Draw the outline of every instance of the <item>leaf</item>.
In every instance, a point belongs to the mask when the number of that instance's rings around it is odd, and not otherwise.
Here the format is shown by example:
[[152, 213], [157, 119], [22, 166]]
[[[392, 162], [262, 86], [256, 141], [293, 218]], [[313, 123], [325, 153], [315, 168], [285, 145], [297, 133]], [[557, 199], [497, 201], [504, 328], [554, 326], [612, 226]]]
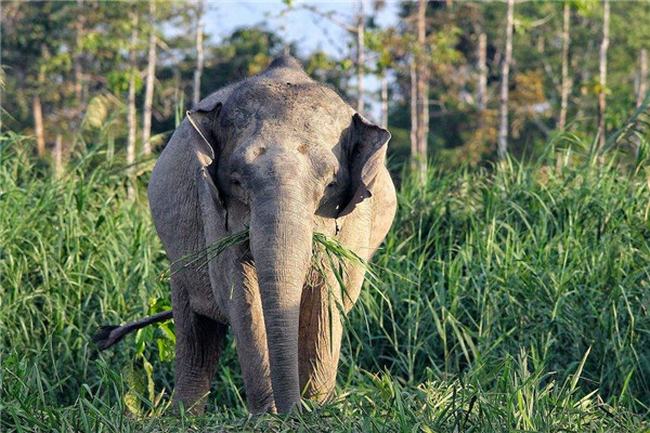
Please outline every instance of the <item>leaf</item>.
[[130, 413], [138, 417], [142, 416], [142, 410], [140, 396], [144, 391], [144, 382], [142, 376], [137, 374], [132, 364], [131, 364], [124, 368], [122, 372], [128, 389], [123, 398], [124, 403]]
[[153, 376], [153, 367], [151, 363], [145, 358], [143, 358], [143, 365], [146, 376], [147, 382], [148, 399], [152, 402], [154, 401], [156, 397], [155, 388], [155, 384]]

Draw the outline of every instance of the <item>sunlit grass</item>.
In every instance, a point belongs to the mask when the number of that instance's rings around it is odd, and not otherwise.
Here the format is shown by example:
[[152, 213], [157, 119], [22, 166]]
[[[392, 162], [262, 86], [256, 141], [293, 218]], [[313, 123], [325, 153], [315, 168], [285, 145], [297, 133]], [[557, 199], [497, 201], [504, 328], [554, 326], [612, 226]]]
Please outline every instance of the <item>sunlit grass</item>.
[[[307, 403], [301, 414], [284, 420], [272, 415], [248, 420], [233, 341], [228, 342], [209, 401], [208, 414], [202, 417], [173, 416], [168, 406], [173, 378], [167, 335], [173, 328], [151, 328], [98, 356], [90, 338], [102, 323], [119, 323], [169, 306], [168, 263], [153, 228], [142, 187], [134, 203], [127, 200], [124, 178], [118, 167], [106, 166], [103, 153], [94, 151], [75, 161], [65, 177], [53, 181], [46, 166], [35, 163], [20, 150], [34, 145], [20, 136], [4, 136], [0, 168], [0, 355], [0, 422], [2, 431], [56, 432], [261, 431], [340, 431], [509, 432], [513, 431], [646, 432], [650, 393], [650, 193], [643, 166], [627, 170], [612, 163], [598, 164], [571, 155], [557, 172], [555, 161], [527, 166], [511, 162], [489, 170], [446, 173], [431, 170], [424, 187], [406, 177], [399, 191], [399, 212], [389, 237], [368, 266], [371, 273], [358, 303], [348, 316], [336, 398], [322, 408]], [[335, 259], [358, 260], [332, 239], [316, 233], [314, 241]], [[245, 241], [244, 232], [196, 258], [198, 264], [230, 245]]]

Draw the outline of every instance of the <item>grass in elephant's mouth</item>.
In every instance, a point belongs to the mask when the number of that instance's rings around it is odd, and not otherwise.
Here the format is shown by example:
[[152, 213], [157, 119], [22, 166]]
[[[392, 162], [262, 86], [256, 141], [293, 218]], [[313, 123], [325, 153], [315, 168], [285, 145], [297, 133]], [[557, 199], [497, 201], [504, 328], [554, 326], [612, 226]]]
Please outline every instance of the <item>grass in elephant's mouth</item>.
[[[209, 245], [205, 248], [193, 253], [189, 254], [174, 262], [170, 266], [170, 270], [162, 275], [164, 279], [183, 269], [191, 268], [198, 269], [207, 266], [209, 262], [217, 257], [221, 254], [228, 248], [232, 246], [241, 244], [249, 240], [249, 229], [245, 229], [238, 232], [228, 235]], [[313, 235], [314, 255], [315, 260], [319, 260], [321, 255], [320, 251], [325, 253], [330, 265], [334, 266], [335, 264], [332, 259], [336, 261], [336, 268], [345, 261], [352, 263], [361, 265], [368, 268], [368, 263], [354, 252], [350, 249], [344, 246], [335, 238], [326, 235], [322, 233], [315, 232]]]
[[187, 255], [170, 264], [170, 269], [171, 275], [178, 272], [183, 269], [191, 268], [198, 269], [207, 266], [209, 262], [217, 257], [225, 251], [229, 247], [249, 241], [249, 229], [243, 230], [226, 236], [200, 250]]
[[314, 233], [313, 238], [314, 244], [322, 246], [326, 253], [340, 260], [348, 260], [349, 262], [365, 266], [366, 268], [370, 265], [352, 250], [342, 245], [337, 239], [321, 233]]

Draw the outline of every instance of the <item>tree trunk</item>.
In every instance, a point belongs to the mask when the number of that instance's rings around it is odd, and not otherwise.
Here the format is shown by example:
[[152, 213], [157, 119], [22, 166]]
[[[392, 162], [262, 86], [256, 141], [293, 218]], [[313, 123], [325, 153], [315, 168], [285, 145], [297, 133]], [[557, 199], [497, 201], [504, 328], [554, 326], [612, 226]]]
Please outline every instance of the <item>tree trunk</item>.
[[150, 155], [151, 151], [151, 145], [150, 140], [151, 134], [152, 112], [153, 98], [154, 94], [155, 74], [157, 57], [156, 52], [156, 37], [155, 30], [156, 4], [154, 0], [150, 0], [149, 7], [151, 29], [149, 37], [148, 58], [145, 95], [143, 111], [143, 130], [142, 153], [145, 157]]
[[599, 83], [598, 106], [598, 148], [600, 149], [606, 144], [606, 127], [605, 123], [606, 101], [607, 71], [607, 52], [609, 44], [609, 29], [610, 7], [609, 0], [603, 0], [603, 37], [601, 43], [599, 57]]
[[419, 54], [416, 58], [417, 98], [417, 129], [416, 131], [418, 171], [421, 183], [425, 179], [427, 167], [427, 144], [429, 125], [428, 88], [428, 80], [429, 74], [427, 62], [426, 35], [426, 14], [427, 0], [419, 0], [417, 14], [417, 38], [419, 49]]
[[75, 53], [73, 58], [74, 66], [74, 74], [75, 80], [74, 85], [74, 89], [77, 106], [80, 114], [83, 112], [82, 105], [83, 107], [83, 80], [82, 57], [82, 51], [81, 42], [83, 37], [84, 27], [83, 0], [77, 0], [77, 13], [78, 15], [75, 22]]
[[36, 138], [37, 148], [37, 154], [39, 158], [45, 157], [46, 149], [43, 120], [42, 106], [40, 96], [38, 93], [33, 96], [32, 105], [33, 114], [34, 122], [34, 130]]
[[136, 140], [136, 85], [137, 57], [136, 46], [138, 38], [138, 16], [136, 12], [133, 12], [132, 23], [132, 28], [129, 58], [130, 74], [128, 96], [128, 128], [126, 164], [127, 164], [127, 172], [129, 177], [128, 188], [128, 192], [129, 198], [133, 198], [134, 192], [133, 180], [132, 178], [134, 171]]
[[418, 153], [417, 138], [418, 134], [417, 133], [418, 124], [417, 119], [417, 83], [416, 60], [414, 55], [409, 66], [410, 74], [410, 141], [411, 145], [410, 150], [411, 159], [410, 163], [412, 171], [415, 171], [417, 167], [417, 157]]
[[196, 45], [197, 61], [196, 68], [194, 72], [193, 93], [193, 104], [196, 105], [200, 101], [201, 85], [201, 81], [204, 64], [203, 36], [203, 22], [204, 0], [198, 0], [196, 12]]
[[640, 107], [645, 99], [648, 89], [647, 85], [648, 75], [648, 67], [647, 50], [645, 49], [641, 49], [639, 57], [639, 79], [637, 99], [637, 107]]
[[383, 69], [381, 77], [381, 126], [387, 129], [388, 125], [388, 82], [387, 73], [385, 69]]
[[485, 32], [481, 32], [479, 35], [478, 46], [478, 63], [477, 67], [478, 71], [477, 96], [476, 95], [477, 107], [480, 113], [482, 119], [483, 116], [483, 111], [485, 110], [487, 101], [487, 71], [488, 73], [487, 64], [487, 36]]
[[571, 80], [569, 76], [569, 55], [570, 33], [570, 23], [571, 19], [570, 6], [569, 2], [565, 0], [563, 8], [563, 19], [562, 42], [561, 93], [561, 98], [560, 111], [558, 121], [558, 128], [562, 130], [565, 129], [568, 104], [568, 99], [571, 88]]
[[56, 179], [60, 178], [63, 173], [63, 147], [62, 138], [61, 134], [57, 134], [55, 144], [53, 151], [54, 173]]
[[364, 95], [365, 91], [364, 82], [365, 56], [365, 20], [363, 0], [359, 0], [359, 14], [358, 16], [356, 33], [357, 39], [356, 43], [357, 47], [357, 57], [356, 61], [357, 65], [357, 110], [360, 114], [364, 114]]
[[[586, 42], [586, 47], [581, 47], [583, 49], [574, 51], [574, 56], [575, 60], [572, 63], [579, 66], [577, 69], [576, 74], [580, 83], [589, 83], [592, 79], [592, 71], [588, 60], [596, 56], [595, 51], [595, 43], [593, 38], [589, 38]], [[579, 100], [576, 106], [575, 118], [580, 119], [585, 117], [585, 110], [586, 106]], [[591, 23], [587, 18], [576, 13], [577, 27], [591, 26]]]
[[497, 151], [499, 159], [504, 159], [507, 153], [508, 127], [508, 110], [509, 88], [509, 74], [512, 55], [513, 23], [514, 0], [507, 0], [506, 35], [505, 55], [503, 60], [502, 67], [500, 97], [500, 125], [498, 135], [498, 147]]

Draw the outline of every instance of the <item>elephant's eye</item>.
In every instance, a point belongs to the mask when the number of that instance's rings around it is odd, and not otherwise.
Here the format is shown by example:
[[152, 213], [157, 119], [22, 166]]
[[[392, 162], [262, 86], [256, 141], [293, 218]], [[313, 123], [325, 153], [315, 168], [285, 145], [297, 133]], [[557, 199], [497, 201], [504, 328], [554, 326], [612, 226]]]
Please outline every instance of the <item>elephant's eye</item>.
[[240, 186], [241, 184], [241, 182], [237, 179], [231, 179], [230, 181], [231, 185], [236, 186]]
[[335, 180], [331, 181], [327, 186], [328, 188], [332, 188], [336, 186], [337, 185], [337, 181]]

